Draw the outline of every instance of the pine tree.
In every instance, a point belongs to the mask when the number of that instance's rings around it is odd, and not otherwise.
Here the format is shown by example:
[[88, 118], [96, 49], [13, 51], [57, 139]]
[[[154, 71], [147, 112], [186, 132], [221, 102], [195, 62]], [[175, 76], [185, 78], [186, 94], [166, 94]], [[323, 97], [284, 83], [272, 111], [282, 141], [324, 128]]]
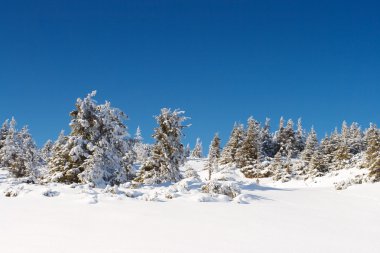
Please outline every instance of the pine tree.
[[318, 177], [323, 176], [327, 171], [328, 173], [328, 167], [322, 153], [318, 148], [312, 155], [310, 163], [308, 167], [309, 169], [308, 174], [313, 177]]
[[336, 148], [335, 153], [334, 151], [334, 156], [333, 160], [335, 169], [342, 169], [351, 157], [349, 144], [350, 138], [349, 128], [348, 127], [346, 122], [344, 121], [342, 124], [341, 134], [339, 135], [337, 139], [337, 143], [334, 143]]
[[202, 143], [200, 139], [201, 138], [197, 138], [196, 140], [196, 144], [192, 152], [191, 153], [191, 158], [202, 158], [203, 156], [203, 152]]
[[181, 124], [188, 118], [183, 116], [184, 112], [177, 109], [173, 111], [167, 108], [163, 108], [160, 115], [155, 117], [158, 125], [153, 135], [156, 141], [154, 145], [153, 145], [151, 157], [145, 162], [141, 168], [138, 176], [135, 180], [136, 182], [147, 183], [154, 183], [175, 182], [181, 179], [179, 168], [185, 161], [183, 144], [181, 142], [181, 138], [183, 135], [183, 129], [189, 126]]
[[261, 138], [260, 136], [261, 142], [261, 150], [262, 156], [267, 157], [272, 157], [276, 154], [274, 152], [275, 147], [273, 141], [273, 137], [271, 133], [270, 132], [270, 119], [268, 118], [266, 118], [265, 124], [261, 131]]
[[307, 137], [305, 147], [301, 155], [302, 159], [308, 164], [311, 161], [312, 157], [318, 146], [318, 142], [317, 135], [313, 127], [312, 127], [310, 132]]
[[211, 143], [209, 148], [208, 161], [206, 167], [208, 169], [209, 175], [209, 180], [211, 180], [211, 177], [213, 172], [218, 170], [218, 162], [221, 155], [221, 151], [220, 144], [221, 141], [219, 137], [218, 133], [216, 133]]
[[16, 126], [16, 122], [13, 117], [9, 125], [5, 140], [1, 149], [0, 150], [1, 163], [1, 167], [7, 168], [13, 177], [17, 177], [38, 176], [37, 172], [39, 164], [41, 160], [36, 146], [29, 132], [27, 127], [22, 128], [20, 132], [17, 131]]
[[369, 170], [369, 177], [375, 182], [380, 181], [380, 132], [374, 124], [371, 124], [369, 129], [367, 130], [366, 135], [367, 149], [365, 155], [366, 153], [366, 163]]
[[350, 151], [350, 153], [354, 155], [364, 151], [364, 141], [363, 137], [364, 137], [360, 127], [358, 123], [354, 122], [350, 125], [349, 134], [350, 137], [348, 143]]
[[274, 157], [273, 161], [271, 165], [271, 170], [273, 175], [273, 179], [277, 181], [281, 179], [283, 175], [283, 171], [284, 165], [282, 159], [281, 150], [279, 150]]
[[[8, 135], [9, 129], [9, 120], [7, 119], [3, 124], [0, 130], [0, 149], [5, 145], [5, 141]], [[0, 156], [0, 160], [1, 162], [1, 158]]]
[[52, 151], [54, 143], [49, 139], [44, 145], [42, 149], [41, 150], [41, 156], [43, 160], [43, 161], [47, 163], [48, 159], [51, 157], [52, 153]]
[[134, 138], [132, 139], [134, 140], [129, 140], [129, 146], [132, 146], [131, 153], [130, 151], [129, 157], [131, 157], [135, 156], [136, 161], [143, 163], [148, 159], [149, 153], [149, 145], [144, 143], [143, 142], [144, 139], [143, 139], [140, 127], [137, 128]]
[[247, 166], [251, 166], [255, 164], [259, 158], [260, 154], [260, 124], [255, 120], [251, 117], [248, 120], [248, 127], [246, 132], [246, 136], [242, 143], [241, 147], [237, 150], [236, 155], [237, 166], [240, 168], [243, 168]]
[[241, 146], [244, 139], [245, 133], [244, 128], [242, 124], [236, 124], [235, 122], [235, 124], [229, 139], [227, 143], [222, 152], [220, 162], [222, 165], [235, 163], [236, 161], [236, 153], [237, 151]]
[[302, 126], [302, 121], [300, 117], [298, 120], [297, 126], [297, 130], [295, 136], [295, 145], [296, 155], [300, 154], [304, 150], [306, 145], [306, 141], [305, 132]]
[[95, 90], [85, 98], [77, 100], [76, 106], [76, 110], [70, 113], [72, 119], [70, 123], [71, 131], [70, 135], [60, 140], [64, 139], [64, 144], [54, 147], [52, 156], [49, 160], [49, 173], [48, 177], [53, 181], [68, 183], [92, 183], [96, 185], [113, 184], [123, 183], [127, 180], [129, 172], [131, 159], [128, 156], [130, 149], [126, 140], [128, 135], [126, 126], [122, 122], [128, 117], [117, 108], [113, 108], [109, 102], [101, 105], [98, 105], [93, 98], [96, 94]]

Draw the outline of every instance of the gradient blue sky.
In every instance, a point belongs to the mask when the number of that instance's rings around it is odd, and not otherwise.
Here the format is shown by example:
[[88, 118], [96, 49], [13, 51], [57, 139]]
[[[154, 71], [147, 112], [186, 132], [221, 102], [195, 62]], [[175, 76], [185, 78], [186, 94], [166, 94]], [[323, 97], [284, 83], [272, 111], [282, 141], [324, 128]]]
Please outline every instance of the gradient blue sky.
[[207, 148], [213, 134], [218, 131], [225, 142], [235, 121], [245, 122], [250, 115], [264, 122], [266, 115], [272, 119], [272, 127], [277, 128], [279, 116], [295, 118], [302, 117], [306, 128], [315, 126], [320, 136], [331, 131], [344, 120], [358, 122], [366, 128], [369, 122], [380, 123], [380, 14], [380, 1], [283, 1], [245, 1], [241, 0], [189, 1], [95, 1], [38, 1], [0, 0], [0, 121], [15, 115], [20, 125], [28, 124], [34, 137], [40, 146], [47, 138], [55, 139], [61, 129], [68, 129], [69, 118], [68, 113], [73, 109], [76, 98], [84, 96], [92, 90], [98, 90], [97, 101], [102, 102], [106, 99], [127, 113], [130, 119], [127, 123], [132, 133], [139, 124], [146, 139], [151, 135], [155, 122], [152, 116], [158, 113], [161, 107], [183, 108], [191, 118], [192, 127], [186, 131], [186, 142], [194, 143], [197, 136], [201, 138]]

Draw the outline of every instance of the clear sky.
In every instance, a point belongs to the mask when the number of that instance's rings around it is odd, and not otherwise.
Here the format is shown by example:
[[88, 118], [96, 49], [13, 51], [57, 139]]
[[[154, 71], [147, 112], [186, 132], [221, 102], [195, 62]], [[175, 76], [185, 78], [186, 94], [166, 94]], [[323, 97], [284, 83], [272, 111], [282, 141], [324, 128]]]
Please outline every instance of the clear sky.
[[186, 132], [186, 141], [193, 145], [197, 136], [201, 138], [207, 148], [213, 134], [218, 131], [225, 142], [235, 121], [245, 122], [250, 114], [262, 122], [268, 115], [272, 120], [272, 128], [277, 128], [279, 116], [296, 119], [302, 116], [306, 129], [314, 125], [320, 136], [331, 131], [344, 120], [358, 122], [366, 128], [369, 122], [380, 123], [380, 1], [336, 1], [332, 0], [306, 1], [203, 0], [199, 1], [90, 0], [60, 1], [51, 0], [41, 1], [0, 0], [0, 120], [15, 116], [20, 125], [28, 124], [34, 137], [40, 146], [49, 138], [55, 139], [61, 129], [68, 129], [69, 118], [68, 113], [73, 109], [76, 98], [84, 96], [92, 90], [98, 90], [97, 101], [102, 102], [106, 99], [129, 115], [128, 125], [132, 133], [139, 124], [144, 136], [148, 141], [155, 125], [152, 115], [158, 114], [161, 107], [180, 108], [186, 111], [192, 125]]

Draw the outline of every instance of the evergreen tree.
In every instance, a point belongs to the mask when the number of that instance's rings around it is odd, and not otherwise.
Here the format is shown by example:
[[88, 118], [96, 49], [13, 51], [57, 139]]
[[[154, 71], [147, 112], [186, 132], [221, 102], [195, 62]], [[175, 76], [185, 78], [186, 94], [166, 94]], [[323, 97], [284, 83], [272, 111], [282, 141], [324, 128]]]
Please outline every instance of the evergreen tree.
[[335, 169], [340, 169], [344, 167], [347, 162], [351, 157], [349, 144], [350, 138], [349, 128], [348, 127], [346, 122], [344, 121], [342, 124], [341, 134], [339, 135], [337, 139], [337, 143], [334, 143], [336, 149], [334, 153], [334, 159], [333, 157], [334, 165]]
[[236, 155], [237, 166], [240, 168], [243, 168], [247, 166], [251, 166], [255, 164], [259, 158], [260, 152], [260, 124], [255, 120], [251, 117], [248, 120], [248, 127], [246, 132], [246, 136], [242, 143], [241, 147], [237, 150]]
[[305, 132], [302, 126], [302, 121], [300, 117], [298, 120], [297, 126], [297, 130], [295, 136], [295, 145], [296, 155], [300, 154], [304, 150], [306, 145], [306, 141]]
[[244, 139], [245, 133], [244, 128], [242, 124], [236, 124], [235, 122], [235, 124], [229, 139], [227, 143], [222, 152], [220, 162], [222, 165], [234, 163], [236, 162], [236, 153], [237, 151], [241, 146]]
[[109, 102], [101, 105], [98, 105], [93, 98], [96, 94], [95, 90], [85, 98], [77, 100], [76, 106], [76, 110], [70, 113], [72, 119], [70, 124], [71, 130], [70, 135], [65, 138], [61, 138], [60, 143], [64, 140], [64, 144], [54, 147], [52, 156], [49, 160], [49, 178], [54, 181], [69, 183], [77, 182], [86, 183], [92, 183], [96, 185], [113, 184], [123, 183], [127, 180], [131, 164], [131, 160], [128, 156], [130, 149], [126, 140], [128, 135], [126, 126], [122, 122], [128, 117], [117, 108], [113, 108]]
[[366, 135], [367, 149], [365, 155], [366, 153], [366, 163], [369, 170], [369, 176], [374, 182], [380, 181], [380, 132], [374, 124], [371, 124], [370, 128], [367, 130]]
[[37, 148], [29, 132], [27, 127], [24, 127], [19, 133], [16, 129], [16, 122], [13, 117], [9, 125], [5, 140], [1, 149], [0, 150], [1, 163], [1, 167], [7, 168], [12, 176], [16, 177], [37, 176], [37, 170], [39, 165], [40, 159]]
[[[8, 135], [9, 129], [9, 120], [7, 119], [3, 124], [0, 130], [0, 149], [5, 145], [5, 141]], [[0, 159], [1, 161], [1, 156]]]
[[52, 153], [52, 151], [54, 143], [49, 139], [44, 145], [42, 149], [41, 150], [41, 156], [44, 162], [47, 162], [50, 157], [51, 157]]
[[308, 167], [309, 169], [309, 173], [307, 173], [313, 177], [318, 177], [323, 176], [327, 171], [328, 173], [328, 167], [322, 153], [318, 148], [312, 155], [310, 163]]
[[305, 147], [301, 155], [302, 159], [307, 163], [308, 163], [311, 161], [312, 157], [318, 146], [318, 142], [317, 135], [313, 127], [312, 128], [310, 132], [307, 137]]
[[132, 146], [132, 151], [134, 152], [130, 152], [129, 157], [131, 157], [135, 156], [136, 161], [141, 162], [139, 163], [144, 163], [148, 158], [150, 150], [148, 144], [143, 143], [143, 139], [140, 127], [138, 127], [135, 134], [134, 139], [129, 141], [129, 145]]
[[179, 171], [179, 168], [185, 161], [183, 144], [181, 142], [181, 138], [183, 135], [183, 129], [189, 126], [181, 124], [188, 118], [183, 116], [184, 112], [177, 109], [173, 111], [167, 108], [163, 108], [160, 115], [155, 117], [158, 125], [153, 135], [156, 141], [154, 145], [153, 145], [151, 157], [147, 160], [141, 168], [138, 177], [134, 180], [137, 182], [152, 183], [175, 182], [181, 180], [181, 175]]
[[218, 133], [216, 133], [211, 143], [209, 148], [208, 161], [206, 167], [208, 169], [209, 175], [209, 180], [211, 180], [212, 173], [218, 169], [218, 162], [221, 155], [221, 151], [220, 144], [221, 141], [218, 135]]
[[197, 138], [196, 140], [196, 144], [192, 152], [191, 153], [191, 158], [202, 158], [203, 156], [203, 152], [202, 143], [200, 139], [201, 138]]
[[268, 118], [266, 118], [265, 124], [261, 131], [261, 138], [260, 136], [261, 142], [261, 150], [262, 156], [267, 157], [272, 157], [276, 154], [274, 152], [275, 147], [273, 141], [273, 137], [271, 133], [270, 132], [270, 119]]
[[350, 151], [350, 153], [354, 155], [364, 151], [364, 141], [363, 137], [364, 137], [360, 127], [358, 123], [354, 122], [350, 125], [349, 134], [350, 137], [348, 143]]

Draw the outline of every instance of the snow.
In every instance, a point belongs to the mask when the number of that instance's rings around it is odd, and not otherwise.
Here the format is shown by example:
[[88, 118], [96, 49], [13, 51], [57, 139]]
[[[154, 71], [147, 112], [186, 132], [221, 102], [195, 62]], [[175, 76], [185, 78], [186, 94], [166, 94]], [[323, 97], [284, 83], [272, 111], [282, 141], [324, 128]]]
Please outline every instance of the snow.
[[[308, 181], [293, 180], [283, 183], [261, 178], [258, 185], [255, 179], [247, 179], [238, 171], [225, 169], [212, 176], [220, 182], [233, 183], [240, 187], [241, 193], [233, 199], [223, 195], [203, 193], [201, 189], [208, 177], [208, 172], [204, 169], [205, 159], [195, 159], [189, 161], [181, 170], [193, 168], [200, 176], [187, 178], [175, 184], [167, 184], [134, 188], [128, 183], [118, 187], [92, 188], [88, 185], [66, 185], [60, 184], [34, 185], [21, 183], [7, 177], [7, 173], [0, 169], [0, 252], [13, 253], [77, 252], [86, 253], [108, 252], [112, 253], [127, 252], [303, 252], [380, 252], [380, 241], [378, 237], [380, 230], [380, 183], [355, 185], [341, 191], [335, 190], [334, 183], [363, 174], [363, 170], [357, 168], [332, 172], [323, 177]], [[17, 197], [5, 197], [4, 192], [17, 193]]]

